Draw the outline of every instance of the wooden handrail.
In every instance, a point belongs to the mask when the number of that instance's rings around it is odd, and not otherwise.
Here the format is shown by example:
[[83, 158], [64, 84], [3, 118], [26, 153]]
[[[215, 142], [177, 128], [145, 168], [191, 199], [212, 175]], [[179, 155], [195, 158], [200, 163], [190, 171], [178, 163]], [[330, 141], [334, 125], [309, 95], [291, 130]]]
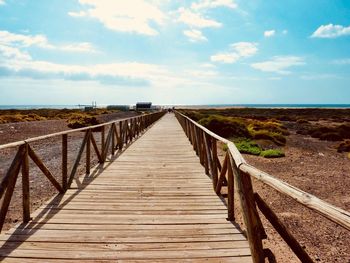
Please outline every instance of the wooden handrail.
[[120, 119], [104, 123], [86, 127], [75, 129], [68, 130], [60, 132], [39, 136], [32, 138], [30, 138], [23, 140], [0, 145], [0, 150], [8, 148], [11, 148], [26, 144], [27, 143], [31, 143], [37, 141], [54, 137], [62, 135], [68, 135], [76, 132], [80, 132], [103, 127], [110, 125], [114, 123], [119, 123], [128, 120], [136, 119], [142, 116], [148, 116], [153, 115], [158, 113], [151, 113], [153, 114], [149, 114]]
[[[247, 230], [248, 239], [252, 253], [254, 262], [263, 262], [264, 258], [268, 256], [266, 249], [262, 249], [261, 243], [261, 239], [267, 238], [256, 209], [256, 198], [251, 186], [251, 178], [254, 178], [312, 210], [318, 213], [346, 229], [350, 231], [350, 213], [340, 208], [330, 204], [314, 196], [280, 180], [248, 164], [238, 150], [234, 143], [214, 133], [178, 111], [174, 112], [183, 129], [192, 144], [196, 144], [195, 148], [196, 152], [205, 168], [207, 175], [208, 173], [217, 184], [213, 183], [215, 192], [220, 196], [222, 187], [229, 179], [228, 192], [228, 219], [234, 219], [232, 199], [235, 191], [239, 194], [241, 204], [243, 217]], [[216, 154], [216, 150], [209, 149], [207, 140], [203, 142], [207, 137], [226, 144], [228, 148], [224, 162], [216, 168], [223, 167], [217, 171], [211, 171], [209, 163], [218, 160], [216, 156], [211, 156], [213, 152]], [[234, 190], [231, 171], [227, 171], [232, 169], [238, 189]], [[300, 247], [291, 249], [298, 252], [298, 256], [307, 254], [304, 251], [300, 253]], [[261, 208], [264, 200], [258, 199]], [[290, 236], [282, 236], [286, 240], [290, 240]], [[286, 232], [281, 231], [277, 231], [281, 236]], [[218, 172], [219, 176], [216, 181], [215, 176]], [[197, 135], [203, 133], [203, 137]]]
[[[117, 151], [122, 151], [124, 146], [128, 145], [153, 123], [162, 117], [165, 113], [163, 110], [155, 113], [116, 120], [101, 124], [78, 129], [65, 131], [37, 137], [17, 142], [1, 145], [0, 150], [12, 147], [18, 147], [16, 155], [12, 162], [10, 167], [0, 183], [0, 200], [3, 199], [0, 209], [0, 232], [3, 227], [10, 203], [20, 171], [22, 171], [23, 215], [23, 222], [27, 222], [30, 220], [29, 169], [29, 163], [28, 159], [31, 158], [33, 162], [42, 172], [56, 189], [60, 193], [64, 193], [70, 186], [77, 173], [78, 168], [82, 155], [85, 149], [86, 157], [85, 168], [86, 174], [90, 174], [91, 158], [91, 151], [95, 152], [99, 163], [104, 163], [107, 159], [109, 148], [113, 156]], [[30, 145], [31, 143], [57, 136], [62, 136], [62, 180], [61, 185], [56, 179], [53, 174]], [[83, 140], [77, 155], [75, 159], [73, 167], [68, 178], [68, 135], [75, 132], [85, 132]], [[93, 134], [97, 128], [101, 128], [101, 147], [98, 147]], [[107, 138], [105, 141], [104, 131], [107, 126], [110, 126]], [[118, 123], [119, 130], [116, 128]]]

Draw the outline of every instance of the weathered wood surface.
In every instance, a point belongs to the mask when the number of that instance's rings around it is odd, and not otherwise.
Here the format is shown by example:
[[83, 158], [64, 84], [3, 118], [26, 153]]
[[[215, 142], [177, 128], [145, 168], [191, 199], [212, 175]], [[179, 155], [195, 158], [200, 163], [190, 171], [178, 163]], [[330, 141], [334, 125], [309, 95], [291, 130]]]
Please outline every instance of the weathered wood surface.
[[3, 262], [117, 262], [252, 262], [249, 244], [240, 231], [226, 219], [227, 209], [215, 193], [210, 179], [205, 172], [179, 124], [172, 114], [167, 114], [139, 139], [132, 144], [122, 155], [110, 162], [106, 162], [103, 169], [92, 169], [86, 177], [73, 182], [72, 189], [67, 190], [66, 194], [57, 196], [44, 205], [32, 215], [33, 220], [26, 224], [22, 224], [0, 235], [0, 254]]

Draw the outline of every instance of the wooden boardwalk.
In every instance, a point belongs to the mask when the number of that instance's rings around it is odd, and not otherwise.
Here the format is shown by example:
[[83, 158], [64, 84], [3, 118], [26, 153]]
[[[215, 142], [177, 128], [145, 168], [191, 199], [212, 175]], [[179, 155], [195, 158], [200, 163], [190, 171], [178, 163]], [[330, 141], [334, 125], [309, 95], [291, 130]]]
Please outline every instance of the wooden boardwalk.
[[3, 262], [152, 262], [252, 262], [250, 249], [247, 240], [233, 224], [226, 220], [227, 208], [213, 191], [211, 180], [207, 176], [180, 125], [173, 114], [167, 114], [117, 158], [113, 161], [105, 164], [103, 169], [93, 171], [91, 176], [79, 180], [76, 187], [68, 190], [65, 195], [55, 197], [32, 215], [33, 219], [27, 225], [23, 224], [0, 235], [1, 248], [0, 252]]

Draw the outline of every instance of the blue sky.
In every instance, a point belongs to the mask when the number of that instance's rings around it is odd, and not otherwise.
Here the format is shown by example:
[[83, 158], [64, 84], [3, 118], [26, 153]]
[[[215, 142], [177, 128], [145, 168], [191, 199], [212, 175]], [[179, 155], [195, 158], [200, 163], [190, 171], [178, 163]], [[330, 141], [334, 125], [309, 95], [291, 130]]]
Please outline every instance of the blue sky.
[[185, 1], [153, 0], [69, 0], [65, 1], [51, 0], [0, 0], [0, 104], [75, 104], [95, 101], [99, 104], [131, 104], [137, 101], [152, 101], [159, 104], [284, 103], [350, 103], [350, 2], [345, 0], [330, 1], [322, 0], [288, 0], [284, 1], [266, 0], [207, 0]]

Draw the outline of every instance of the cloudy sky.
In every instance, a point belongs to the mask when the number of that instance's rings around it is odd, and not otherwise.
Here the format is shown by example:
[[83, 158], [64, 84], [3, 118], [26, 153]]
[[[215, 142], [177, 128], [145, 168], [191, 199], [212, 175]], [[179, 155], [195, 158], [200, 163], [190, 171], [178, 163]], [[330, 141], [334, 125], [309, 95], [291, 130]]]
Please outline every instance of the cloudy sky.
[[350, 103], [350, 3], [346, 0], [331, 1], [327, 0], [197, 0], [193, 1], [147, 0], [0, 0], [0, 104], [69, 104], [88, 103], [94, 100], [99, 104], [133, 103], [137, 101], [152, 101], [158, 104], [283, 103]]

